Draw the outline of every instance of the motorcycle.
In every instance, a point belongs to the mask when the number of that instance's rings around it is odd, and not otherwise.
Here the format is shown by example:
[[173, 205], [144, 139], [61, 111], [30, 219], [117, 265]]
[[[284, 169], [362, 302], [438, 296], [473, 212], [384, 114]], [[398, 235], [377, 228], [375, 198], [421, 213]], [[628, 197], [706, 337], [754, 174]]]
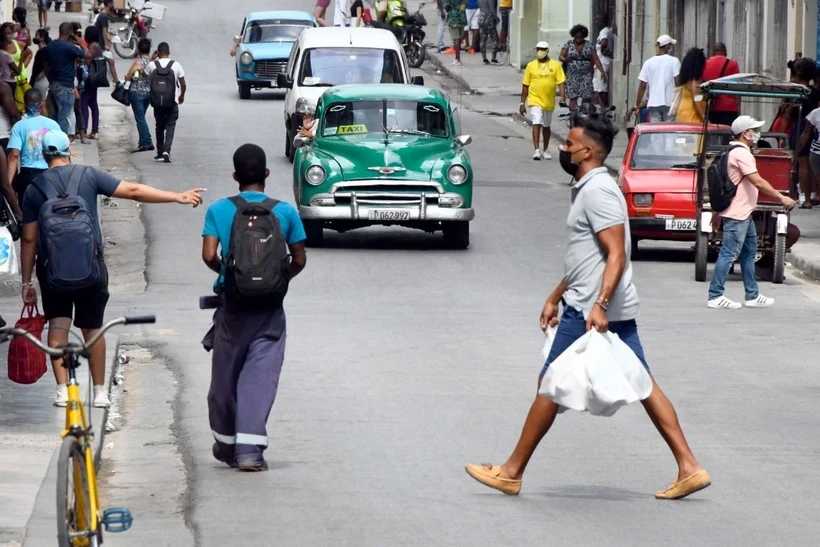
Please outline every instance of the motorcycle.
[[404, 38], [402, 42], [408, 61], [409, 66], [413, 68], [419, 68], [424, 62], [426, 58], [426, 49], [424, 45], [425, 33], [423, 29], [427, 24], [426, 19], [420, 10], [425, 6], [425, 3], [421, 3], [417, 11], [411, 14], [406, 18], [404, 27]]
[[153, 19], [161, 19], [166, 8], [163, 6], [149, 2], [145, 2], [141, 8], [137, 9], [128, 4], [129, 10], [129, 14], [126, 20], [126, 26], [119, 28], [117, 35], [112, 38], [112, 45], [115, 52], [122, 58], [127, 59], [136, 57], [138, 53], [138, 43], [139, 39], [147, 37], [153, 27]]
[[396, 27], [404, 27], [407, 14], [407, 7], [404, 0], [388, 0], [387, 5], [387, 13], [386, 22], [389, 26]]

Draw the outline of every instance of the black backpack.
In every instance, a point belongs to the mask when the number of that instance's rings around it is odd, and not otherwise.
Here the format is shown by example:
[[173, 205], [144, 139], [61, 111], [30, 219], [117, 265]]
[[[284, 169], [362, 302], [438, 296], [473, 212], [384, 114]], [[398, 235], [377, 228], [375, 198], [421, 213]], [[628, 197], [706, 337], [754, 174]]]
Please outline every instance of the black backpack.
[[723, 152], [715, 158], [707, 170], [707, 179], [711, 209], [717, 212], [721, 212], [727, 209], [730, 205], [737, 192], [737, 185], [733, 183], [729, 176], [728, 169], [728, 165], [729, 153], [734, 149], [744, 145], [731, 145]]
[[238, 195], [228, 199], [237, 207], [231, 230], [230, 251], [226, 259], [225, 280], [224, 290], [231, 300], [242, 307], [260, 309], [274, 309], [281, 306], [287, 292], [290, 279], [290, 258], [287, 245], [283, 235], [279, 221], [272, 209], [280, 202], [270, 197], [261, 202], [250, 203]]
[[174, 61], [170, 60], [166, 66], [162, 67], [158, 59], [155, 63], [155, 68], [150, 75], [150, 95], [151, 105], [155, 107], [168, 107], [173, 106], [176, 102], [176, 77], [172, 69]]
[[85, 199], [79, 195], [80, 184], [87, 167], [75, 164], [70, 168], [68, 181], [66, 185], [61, 173], [68, 170], [49, 170], [36, 177], [32, 183], [47, 199], [40, 209], [38, 218], [39, 240], [38, 254], [44, 267], [47, 284], [52, 291], [73, 291], [104, 284], [108, 281], [103, 261], [103, 247], [99, 224]]

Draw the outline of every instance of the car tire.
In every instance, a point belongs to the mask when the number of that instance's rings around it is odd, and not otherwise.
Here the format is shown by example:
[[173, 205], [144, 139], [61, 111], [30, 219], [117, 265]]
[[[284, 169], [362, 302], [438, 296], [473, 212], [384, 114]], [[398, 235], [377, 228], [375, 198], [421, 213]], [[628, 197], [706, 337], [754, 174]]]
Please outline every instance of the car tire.
[[470, 223], [463, 221], [448, 221], [442, 223], [443, 234], [446, 245], [451, 248], [460, 250], [468, 248], [470, 244]]
[[777, 234], [775, 239], [774, 262], [772, 277], [772, 282], [775, 284], [781, 284], [784, 280], [785, 258], [786, 234]]
[[250, 99], [251, 95], [251, 85], [243, 83], [238, 83], [238, 89], [239, 95], [241, 100], [246, 100]]
[[289, 132], [286, 127], [285, 136], [285, 156], [293, 162], [294, 152], [292, 148], [292, 140], [289, 135]]
[[695, 280], [699, 282], [705, 281], [707, 268], [709, 250], [708, 239], [708, 233], [698, 231], [698, 234], [695, 247]]
[[639, 239], [634, 237], [631, 240], [631, 248], [630, 257], [632, 261], [638, 260], [640, 256], [640, 252], [638, 242], [639, 244]]
[[303, 219], [303, 225], [306, 235], [306, 246], [311, 247], [317, 247], [322, 245], [324, 228], [323, 221], [312, 219]]

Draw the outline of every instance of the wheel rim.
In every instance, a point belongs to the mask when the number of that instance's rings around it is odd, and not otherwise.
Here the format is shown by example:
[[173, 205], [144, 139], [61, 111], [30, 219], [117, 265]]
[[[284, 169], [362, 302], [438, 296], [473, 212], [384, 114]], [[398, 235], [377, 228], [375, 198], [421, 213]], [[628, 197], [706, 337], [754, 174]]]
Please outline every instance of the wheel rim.
[[[69, 472], [67, 476], [66, 503], [66, 520], [65, 525], [68, 532], [70, 544], [74, 547], [86, 547], [90, 545], [90, 538], [84, 535], [78, 537], [77, 534], [91, 530], [91, 520], [92, 516], [88, 514], [90, 503], [87, 494], [89, 490], [88, 479], [85, 468], [85, 458], [79, 447], [71, 453]], [[78, 506], [78, 499], [82, 499], [82, 503]]]

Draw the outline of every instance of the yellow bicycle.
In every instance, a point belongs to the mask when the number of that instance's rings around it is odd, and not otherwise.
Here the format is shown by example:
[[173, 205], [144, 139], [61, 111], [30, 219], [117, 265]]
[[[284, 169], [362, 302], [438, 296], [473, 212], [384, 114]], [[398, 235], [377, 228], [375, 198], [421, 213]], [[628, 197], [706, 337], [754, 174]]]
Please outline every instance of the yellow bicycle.
[[30, 333], [22, 329], [8, 327], [0, 328], [0, 335], [22, 337], [52, 357], [63, 357], [63, 366], [68, 369], [68, 397], [65, 428], [60, 434], [63, 439], [59, 454], [56, 492], [58, 540], [59, 547], [98, 547], [102, 542], [102, 531], [117, 533], [129, 530], [134, 520], [128, 509], [114, 508], [100, 512], [96, 475], [96, 469], [92, 445], [93, 435], [92, 427], [86, 417], [85, 408], [81, 400], [79, 384], [76, 377], [76, 369], [80, 366], [79, 357], [88, 357], [88, 348], [92, 346], [112, 327], [119, 325], [156, 323], [155, 316], [120, 317], [107, 323], [85, 344], [69, 343], [61, 348], [50, 348]]

